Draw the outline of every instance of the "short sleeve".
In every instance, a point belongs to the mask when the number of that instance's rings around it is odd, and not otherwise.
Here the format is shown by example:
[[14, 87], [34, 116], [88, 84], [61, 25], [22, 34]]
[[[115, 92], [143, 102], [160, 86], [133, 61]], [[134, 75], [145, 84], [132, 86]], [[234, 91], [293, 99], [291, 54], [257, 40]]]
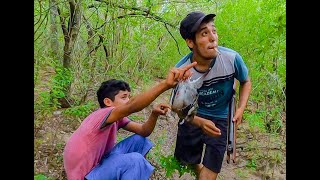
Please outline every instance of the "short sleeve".
[[114, 125], [116, 125], [117, 129], [119, 129], [127, 125], [130, 121], [127, 117], [125, 117], [115, 122], [111, 123], [106, 123], [107, 120], [114, 108], [115, 107], [109, 107], [101, 109], [101, 113], [103, 114], [103, 118], [99, 126], [99, 129], [102, 130], [106, 129], [109, 126], [113, 124]]
[[104, 108], [106, 112], [104, 112], [105, 114], [102, 121], [101, 122], [99, 127], [101, 130], [106, 129], [104, 128], [109, 125], [111, 124], [104, 125], [106, 126], [102, 127], [105, 122], [111, 113], [114, 108], [115, 107], [106, 107], [108, 108]]
[[[125, 117], [120, 120], [113, 123], [116, 123], [117, 127], [117, 129], [123, 128], [125, 126], [130, 122], [130, 119], [126, 117]], [[100, 125], [101, 128], [105, 123], [105, 122], [110, 115], [112, 111], [114, 108], [115, 107], [111, 107], [107, 108], [108, 110], [108, 111], [102, 121]], [[107, 124], [104, 126], [107, 127], [109, 125], [114, 124], [112, 123], [111, 124]], [[102, 128], [103, 130], [104, 128], [104, 127]]]
[[126, 117], [125, 116], [122, 120], [118, 121], [118, 129], [125, 127], [130, 121], [130, 119]]
[[241, 56], [237, 53], [235, 57], [235, 64], [234, 62], [235, 68], [235, 78], [241, 82], [242, 82], [248, 79], [248, 69], [243, 60]]

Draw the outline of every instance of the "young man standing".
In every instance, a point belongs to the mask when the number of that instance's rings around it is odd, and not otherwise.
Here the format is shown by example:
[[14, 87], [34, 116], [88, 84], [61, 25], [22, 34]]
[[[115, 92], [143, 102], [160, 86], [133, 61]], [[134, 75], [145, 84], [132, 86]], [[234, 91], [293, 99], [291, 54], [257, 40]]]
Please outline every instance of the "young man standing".
[[[197, 11], [189, 13], [181, 22], [180, 27], [180, 34], [185, 41], [191, 52], [180, 60], [175, 67], [184, 67], [194, 62], [198, 62], [196, 66], [190, 69], [193, 73], [191, 79], [195, 79], [201, 76], [205, 76], [203, 84], [198, 90], [199, 95], [198, 102], [199, 107], [196, 115], [191, 122], [186, 122], [178, 126], [177, 139], [175, 153], [175, 157], [184, 164], [194, 164], [200, 180], [215, 180], [221, 169], [222, 163], [226, 149], [227, 137], [227, 126], [228, 104], [231, 100], [233, 89], [233, 85], [236, 79], [240, 82], [239, 95], [239, 101], [233, 121], [236, 121], [237, 125], [241, 123], [243, 113], [247, 103], [251, 89], [251, 82], [248, 74], [248, 70], [241, 56], [235, 51], [225, 47], [218, 46], [218, 36], [214, 21], [215, 14], [205, 14]], [[203, 160], [201, 160], [203, 149], [203, 144], [206, 144]]]

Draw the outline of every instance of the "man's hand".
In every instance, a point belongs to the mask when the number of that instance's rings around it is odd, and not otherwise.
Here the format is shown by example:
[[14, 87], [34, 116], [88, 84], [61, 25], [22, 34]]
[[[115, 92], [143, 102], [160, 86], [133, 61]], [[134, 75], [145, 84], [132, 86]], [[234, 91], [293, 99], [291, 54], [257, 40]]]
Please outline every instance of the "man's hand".
[[238, 125], [242, 122], [242, 118], [244, 110], [240, 108], [238, 108], [235, 113], [234, 118], [233, 116], [233, 120], [236, 124], [236, 127], [238, 127]]
[[237, 106], [236, 112], [234, 116], [233, 120], [236, 124], [236, 128], [242, 121], [242, 117], [244, 112], [244, 110], [247, 104], [251, 90], [252, 86], [250, 78], [248, 77], [246, 81], [240, 83], [239, 92], [239, 99], [238, 108]]
[[167, 104], [161, 103], [153, 106], [152, 114], [157, 115], [155, 116], [164, 115], [168, 112], [168, 110], [172, 108]]
[[204, 118], [198, 117], [200, 116], [195, 116], [193, 120], [192, 122], [191, 120], [191, 123], [201, 128], [204, 133], [210, 136], [217, 137], [221, 135], [221, 132], [219, 128], [217, 128], [213, 122]]
[[171, 88], [175, 86], [176, 84], [182, 80], [186, 80], [188, 78], [192, 75], [191, 71], [189, 71], [189, 69], [195, 66], [196, 66], [197, 62], [194, 62], [182, 68], [172, 68], [169, 72], [169, 73], [165, 81], [167, 85]]
[[204, 133], [210, 136], [217, 137], [221, 135], [221, 132], [219, 128], [217, 128], [213, 122], [209, 120], [205, 120], [202, 124], [202, 126], [201, 127]]

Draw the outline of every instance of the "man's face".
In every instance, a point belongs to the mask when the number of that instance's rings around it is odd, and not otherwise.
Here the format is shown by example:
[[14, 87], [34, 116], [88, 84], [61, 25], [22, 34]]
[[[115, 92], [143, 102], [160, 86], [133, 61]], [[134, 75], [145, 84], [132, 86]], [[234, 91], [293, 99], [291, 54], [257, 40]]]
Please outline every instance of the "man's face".
[[121, 89], [117, 95], [116, 95], [114, 100], [113, 102], [113, 106], [116, 107], [126, 104], [129, 100], [130, 94], [130, 92], [126, 90], [127, 91], [122, 91]]
[[193, 50], [194, 54], [195, 54], [202, 57], [202, 58], [210, 60], [215, 57], [216, 57], [218, 52], [216, 50], [218, 46], [218, 37], [216, 29], [212, 21], [210, 22], [201, 24], [198, 30], [195, 35], [195, 40], [193, 43]]

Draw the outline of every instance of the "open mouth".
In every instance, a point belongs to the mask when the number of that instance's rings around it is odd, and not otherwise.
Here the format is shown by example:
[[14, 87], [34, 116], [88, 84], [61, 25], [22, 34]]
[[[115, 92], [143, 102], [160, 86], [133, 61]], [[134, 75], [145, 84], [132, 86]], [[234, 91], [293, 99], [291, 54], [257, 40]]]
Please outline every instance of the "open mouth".
[[207, 48], [209, 49], [207, 50], [214, 50], [219, 53], [219, 51], [217, 47], [211, 46]]
[[216, 51], [217, 47], [215, 46], [209, 46], [208, 49], [215, 49]]

